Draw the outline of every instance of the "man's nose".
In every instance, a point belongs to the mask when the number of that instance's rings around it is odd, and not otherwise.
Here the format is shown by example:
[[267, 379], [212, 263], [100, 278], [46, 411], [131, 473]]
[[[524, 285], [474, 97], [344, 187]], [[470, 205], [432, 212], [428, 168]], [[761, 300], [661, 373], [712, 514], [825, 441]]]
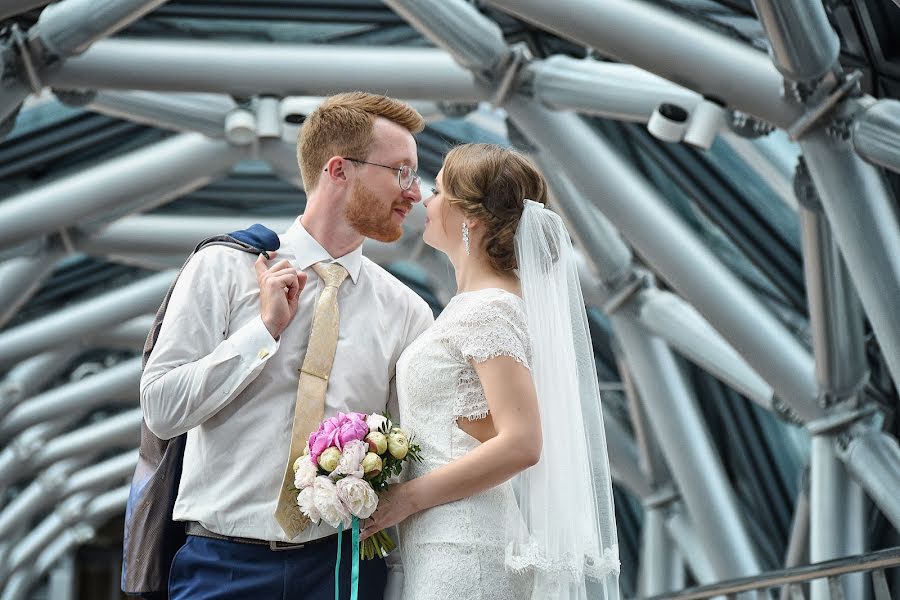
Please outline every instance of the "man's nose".
[[409, 189], [404, 191], [404, 198], [413, 203], [418, 202], [422, 200], [422, 196], [418, 181], [409, 188]]

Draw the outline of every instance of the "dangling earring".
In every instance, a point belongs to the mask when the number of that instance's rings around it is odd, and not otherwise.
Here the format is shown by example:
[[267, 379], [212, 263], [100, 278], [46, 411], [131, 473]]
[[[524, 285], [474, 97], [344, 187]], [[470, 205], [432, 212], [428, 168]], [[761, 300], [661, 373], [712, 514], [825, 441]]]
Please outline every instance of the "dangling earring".
[[470, 245], [469, 228], [467, 223], [463, 222], [462, 227], [462, 236], [464, 244], [466, 254], [470, 256]]

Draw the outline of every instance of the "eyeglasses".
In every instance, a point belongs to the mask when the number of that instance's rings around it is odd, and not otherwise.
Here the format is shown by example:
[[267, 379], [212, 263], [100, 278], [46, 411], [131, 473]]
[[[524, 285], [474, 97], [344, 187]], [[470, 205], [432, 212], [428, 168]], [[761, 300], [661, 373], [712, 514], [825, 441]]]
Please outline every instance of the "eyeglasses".
[[416, 171], [407, 165], [403, 165], [400, 167], [394, 167], [348, 157], [340, 157], [349, 161], [376, 166], [393, 170], [398, 172], [398, 184], [402, 190], [409, 190], [414, 185], [418, 186], [420, 179]]

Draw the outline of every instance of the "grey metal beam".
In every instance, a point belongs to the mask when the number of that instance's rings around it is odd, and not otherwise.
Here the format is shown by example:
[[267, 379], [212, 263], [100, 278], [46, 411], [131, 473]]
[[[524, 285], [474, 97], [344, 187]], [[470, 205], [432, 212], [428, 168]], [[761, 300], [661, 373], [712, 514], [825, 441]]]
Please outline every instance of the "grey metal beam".
[[68, 227], [79, 221], [97, 221], [138, 209], [148, 209], [202, 186], [226, 172], [236, 162], [245, 156], [246, 151], [195, 133], [185, 133], [133, 151], [5, 199], [0, 205], [0, 248], [9, 247], [34, 237]]
[[80, 339], [93, 333], [104, 327], [114, 326], [139, 315], [155, 312], [176, 275], [174, 271], [166, 271], [142, 279], [136, 282], [82, 302], [68, 306], [49, 315], [23, 324], [0, 333], [0, 365], [16, 361], [56, 346], [67, 341]]
[[634, 0], [562, 0], [554, 2], [539, 0], [487, 0], [485, 3], [619, 60], [651, 72], [711, 99], [718, 99], [730, 107], [756, 116], [782, 127], [788, 126], [801, 115], [802, 109], [781, 95], [782, 78], [766, 54], [739, 40], [734, 39], [650, 3]]
[[653, 287], [648, 287], [639, 292], [636, 302], [638, 319], [649, 331], [665, 340], [668, 344], [689, 359], [767, 410], [773, 410], [773, 388], [762, 379], [692, 306], [676, 295]]
[[6, 324], [33, 295], [52, 271], [64, 253], [62, 249], [53, 248], [41, 252], [34, 256], [24, 256], [11, 258], [0, 264], [0, 327]]
[[186, 256], [200, 241], [211, 236], [247, 228], [257, 221], [278, 232], [286, 231], [293, 222], [294, 218], [246, 216], [209, 216], [140, 214], [128, 216], [113, 222], [101, 230], [87, 236], [76, 238], [75, 245], [80, 251], [97, 256], [122, 253], [135, 254]]
[[142, 417], [141, 409], [137, 408], [120, 413], [116, 415], [56, 437], [45, 444], [30, 457], [31, 468], [40, 468], [66, 458], [117, 447], [136, 447], [139, 442]]
[[[645, 507], [643, 525], [641, 535], [638, 583], [639, 597], [645, 597], [675, 591], [681, 588], [683, 584], [683, 569], [679, 575], [677, 567], [679, 562], [673, 561], [673, 557], [678, 557], [678, 550], [671, 539], [665, 527], [665, 515], [663, 507]], [[682, 579], [682, 584], [678, 585], [678, 579]]]
[[882, 173], [875, 167], [863, 161], [846, 142], [832, 138], [822, 131], [815, 131], [803, 138], [800, 143], [811, 175], [829, 223], [859, 297], [868, 316], [890, 372], [895, 382], [900, 382], [900, 314], [896, 304], [900, 294], [900, 214]]
[[36, 476], [32, 482], [21, 490], [0, 512], [0, 537], [8, 539], [15, 534], [15, 530], [23, 523], [30, 523], [34, 517], [63, 498], [59, 491], [65, 484], [69, 476], [86, 461], [83, 457], [77, 457], [64, 460], [52, 465]]
[[708, 556], [709, 548], [702, 544], [693, 526], [689, 521], [683, 506], [678, 503], [671, 507], [667, 516], [665, 524], [670, 537], [678, 547], [681, 555], [696, 580], [702, 584], [712, 583], [718, 581], [715, 570]]
[[91, 409], [99, 408], [112, 401], [133, 400], [136, 405], [138, 401], [138, 387], [142, 370], [141, 357], [134, 357], [88, 377], [59, 386], [18, 404], [4, 419], [0, 420], [0, 444], [4, 443], [11, 437], [31, 426], [46, 420], [51, 420], [67, 413], [86, 412]]
[[[473, 74], [459, 65], [443, 50], [424, 48], [368, 47], [362, 52], [358, 46], [311, 45], [174, 40], [109, 39], [97, 42], [81, 56], [68, 60], [59, 70], [47, 77], [51, 86], [63, 89], [126, 89], [160, 91], [208, 92], [246, 97], [264, 93], [278, 96], [305, 95], [328, 95], [338, 91], [362, 90], [379, 92], [402, 98], [453, 101], [477, 101], [485, 98], [485, 94], [477, 89]], [[297, 73], [303, 76], [285, 77], [285, 73]]]
[[558, 110], [572, 110], [585, 114], [626, 121], [646, 123], [661, 103], [677, 104], [690, 114], [703, 97], [699, 94], [631, 65], [585, 59], [575, 59], [568, 56], [558, 55], [529, 63], [524, 70], [533, 76], [531, 87], [534, 98], [545, 105]]
[[105, 329], [91, 336], [87, 343], [92, 346], [105, 348], [138, 350], [142, 349], [155, 317], [152, 313], [131, 319], [112, 329]]
[[69, 344], [34, 356], [21, 362], [8, 371], [5, 378], [0, 383], [0, 418], [4, 417], [13, 407], [26, 398], [38, 392], [49, 382], [69, 366], [69, 361], [81, 350], [74, 344]]
[[236, 103], [228, 96], [215, 94], [167, 94], [139, 91], [99, 91], [84, 107], [89, 110], [116, 118], [180, 132], [193, 131], [215, 139], [225, 138], [225, 122], [227, 113], [236, 107]]
[[858, 482], [897, 530], [900, 531], [900, 448], [896, 439], [884, 432], [873, 429], [859, 431], [848, 441], [839, 446], [838, 456], [844, 463], [851, 476]]
[[834, 240], [830, 226], [821, 209], [815, 190], [809, 181], [804, 168], [798, 171], [798, 192], [804, 196], [800, 200], [800, 219], [803, 247], [804, 268], [817, 377], [826, 402], [831, 403], [847, 399], [857, 394], [868, 379], [869, 372], [865, 349], [864, 314], [845, 262]]
[[466, 2], [448, 2], [444, 0], [385, 0], [385, 4], [424, 34], [434, 43], [449, 53], [460, 65], [477, 73], [484, 73], [494, 69], [508, 50], [500, 27], [494, 22], [484, 16], [473, 6]]
[[122, 486], [100, 494], [86, 492], [68, 499], [55, 511], [41, 522], [14, 548], [7, 562], [0, 571], [0, 582], [7, 580], [10, 575], [32, 563], [46, 546], [66, 530], [84, 523], [97, 527], [103, 524], [111, 517], [124, 511], [130, 492], [129, 486]]
[[644, 259], [651, 263], [682, 297], [691, 303], [708, 321], [774, 389], [778, 397], [791, 407], [802, 419], [815, 419], [823, 413], [816, 403], [817, 392], [812, 358], [794, 337], [682, 222], [651, 185], [575, 114], [549, 112], [526, 99], [511, 97], [504, 106], [521, 130], [554, 158], [584, 196], [592, 199]]
[[900, 102], [893, 99], [882, 99], [875, 102], [862, 103], [868, 105], [865, 109], [854, 115], [853, 124], [851, 128], [852, 142], [854, 148], [859, 155], [869, 162], [886, 168], [896, 172], [900, 172]]
[[650, 482], [640, 468], [638, 452], [634, 442], [614, 415], [608, 414], [604, 416], [604, 426], [610, 465], [613, 479], [638, 498], [643, 499], [652, 493]]
[[554, 198], [554, 208], [564, 221], [577, 246], [585, 252], [585, 256], [593, 270], [606, 288], [613, 288], [631, 275], [633, 268], [632, 262], [633, 256], [632, 252], [612, 223], [590, 203], [590, 196], [582, 195], [549, 152], [538, 150], [531, 154], [546, 180]]
[[129, 25], [157, 7], [164, 4], [166, 0], [64, 0], [50, 5], [42, 11], [37, 23], [29, 33], [31, 38], [38, 38], [54, 56], [63, 57], [81, 53], [97, 40], [107, 37]]
[[823, 76], [836, 65], [840, 49], [840, 42], [836, 33], [829, 23], [823, 4], [817, 0], [753, 0], [753, 5], [770, 43], [770, 50], [776, 67], [787, 79], [795, 81], [807, 81], [817, 79]]
[[611, 318], [614, 331], [633, 374], [651, 426], [668, 462], [669, 468], [687, 507], [699, 539], [709, 550], [709, 558], [719, 579], [748, 576], [758, 573], [760, 569], [735, 496], [691, 393], [671, 352], [664, 342], [652, 336], [634, 319], [621, 313], [615, 313]]

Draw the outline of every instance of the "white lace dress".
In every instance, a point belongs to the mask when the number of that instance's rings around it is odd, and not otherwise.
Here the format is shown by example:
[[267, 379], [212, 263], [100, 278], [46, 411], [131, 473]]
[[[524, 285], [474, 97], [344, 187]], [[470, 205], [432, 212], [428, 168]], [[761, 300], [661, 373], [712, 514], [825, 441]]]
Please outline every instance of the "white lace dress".
[[[503, 290], [492, 288], [459, 294], [454, 297], [431, 327], [406, 349], [397, 363], [396, 378], [401, 425], [413, 435], [420, 446], [423, 463], [410, 463], [404, 478], [419, 477], [466, 454], [481, 443], [457, 427], [457, 418], [474, 420], [488, 416], [489, 409], [482, 386], [470, 361], [481, 362], [500, 355], [511, 356], [526, 366], [531, 362], [522, 298]], [[531, 573], [513, 573], [504, 568], [506, 526], [523, 526], [511, 483], [507, 482], [479, 494], [417, 513], [399, 525], [399, 541], [404, 573], [403, 600], [444, 600], [448, 598], [471, 600], [520, 600], [530, 598], [532, 581]]]

